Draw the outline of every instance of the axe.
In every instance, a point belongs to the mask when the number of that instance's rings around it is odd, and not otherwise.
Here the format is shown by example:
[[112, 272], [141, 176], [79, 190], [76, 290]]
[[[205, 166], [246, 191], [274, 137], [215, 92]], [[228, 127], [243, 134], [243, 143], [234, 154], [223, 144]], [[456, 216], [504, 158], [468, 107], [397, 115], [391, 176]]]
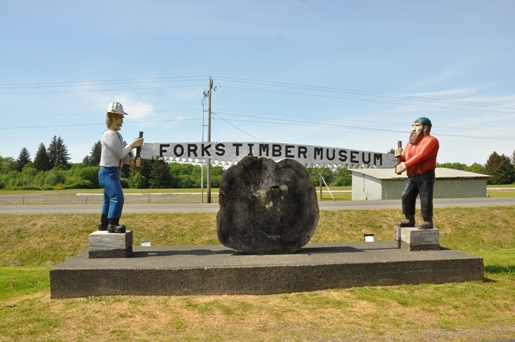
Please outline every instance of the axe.
[[[141, 147], [137, 147], [136, 150], [136, 162], [139, 159], [141, 159]], [[139, 134], [139, 138], [143, 138], [143, 131], [140, 131]]]
[[[401, 156], [397, 157], [397, 164], [398, 166], [401, 162], [401, 157], [399, 157]], [[398, 141], [398, 148], [402, 148], [402, 141]], [[397, 172], [396, 170], [396, 174], [400, 175], [401, 174], [403, 173], [401, 172]]]

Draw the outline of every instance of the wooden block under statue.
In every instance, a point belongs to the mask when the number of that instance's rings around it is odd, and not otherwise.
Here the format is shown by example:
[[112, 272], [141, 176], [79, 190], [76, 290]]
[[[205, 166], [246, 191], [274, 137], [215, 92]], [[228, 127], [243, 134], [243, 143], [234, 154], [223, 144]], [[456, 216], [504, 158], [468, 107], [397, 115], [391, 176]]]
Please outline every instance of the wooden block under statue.
[[96, 231], [89, 235], [89, 258], [124, 258], [132, 256], [133, 232], [130, 230], [125, 233], [109, 233], [106, 231]]
[[439, 230], [435, 228], [429, 229], [420, 229], [416, 227], [404, 227], [394, 226], [394, 238], [398, 243], [399, 248], [409, 251], [417, 251], [436, 250], [440, 250], [439, 239]]

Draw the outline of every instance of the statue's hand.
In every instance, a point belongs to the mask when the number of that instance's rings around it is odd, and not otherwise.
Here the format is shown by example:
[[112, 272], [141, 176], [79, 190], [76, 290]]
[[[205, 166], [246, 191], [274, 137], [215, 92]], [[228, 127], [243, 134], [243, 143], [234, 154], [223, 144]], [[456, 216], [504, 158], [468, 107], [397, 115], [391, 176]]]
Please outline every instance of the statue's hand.
[[397, 148], [394, 152], [394, 156], [397, 158], [401, 156], [403, 151], [403, 149], [401, 148]]
[[133, 157], [128, 160], [128, 164], [135, 167], [139, 167], [141, 164], [141, 158], [137, 157]]
[[401, 163], [395, 166], [395, 172], [398, 174], [400, 174], [406, 170], [406, 166], [405, 166], [404, 162], [401, 162]]
[[130, 144], [131, 147], [133, 148], [137, 148], [142, 146], [144, 139], [145, 138], [137, 138], [133, 140]]

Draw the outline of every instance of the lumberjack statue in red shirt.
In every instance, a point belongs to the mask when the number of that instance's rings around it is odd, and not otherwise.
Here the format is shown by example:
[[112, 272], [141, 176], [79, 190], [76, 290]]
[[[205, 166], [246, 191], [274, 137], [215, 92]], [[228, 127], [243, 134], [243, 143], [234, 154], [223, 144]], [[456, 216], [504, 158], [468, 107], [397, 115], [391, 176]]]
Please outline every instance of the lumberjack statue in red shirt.
[[439, 148], [439, 144], [437, 139], [430, 135], [432, 124], [428, 118], [424, 117], [420, 117], [413, 123], [409, 141], [404, 150], [398, 148], [395, 152], [395, 157], [399, 157], [400, 163], [396, 166], [395, 171], [399, 174], [406, 170], [408, 175], [407, 182], [402, 195], [402, 209], [406, 219], [396, 224], [401, 227], [415, 227], [415, 205], [417, 196], [420, 195], [422, 217], [424, 221], [418, 224], [418, 228], [423, 229], [428, 229], [433, 228], [433, 190], [435, 178], [436, 159]]

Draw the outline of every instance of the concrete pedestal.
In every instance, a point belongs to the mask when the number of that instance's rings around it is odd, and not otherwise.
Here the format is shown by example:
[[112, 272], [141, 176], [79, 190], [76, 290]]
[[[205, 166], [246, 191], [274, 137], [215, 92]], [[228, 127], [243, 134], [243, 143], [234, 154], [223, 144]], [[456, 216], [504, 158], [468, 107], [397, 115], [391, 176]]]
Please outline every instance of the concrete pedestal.
[[126, 233], [109, 233], [106, 231], [96, 231], [89, 235], [89, 258], [124, 258], [132, 256], [133, 232], [128, 230]]
[[404, 227], [394, 226], [394, 238], [398, 243], [399, 248], [409, 251], [440, 250], [439, 237], [439, 230], [435, 228], [429, 229], [420, 229], [416, 227]]
[[66, 298], [114, 295], [160, 295], [215, 295], [238, 294], [260, 295], [309, 291], [364, 286], [384, 286], [406, 284], [436, 284], [477, 280], [483, 280], [484, 267], [482, 258], [455, 251], [444, 249], [417, 253], [399, 249], [395, 241], [385, 242], [373, 242], [310, 244], [293, 254], [277, 255], [244, 255], [220, 245], [196, 246], [157, 246], [147, 247], [135, 246], [133, 256], [125, 259], [89, 258], [86, 251], [77, 255], [54, 267], [50, 272], [51, 298]]

